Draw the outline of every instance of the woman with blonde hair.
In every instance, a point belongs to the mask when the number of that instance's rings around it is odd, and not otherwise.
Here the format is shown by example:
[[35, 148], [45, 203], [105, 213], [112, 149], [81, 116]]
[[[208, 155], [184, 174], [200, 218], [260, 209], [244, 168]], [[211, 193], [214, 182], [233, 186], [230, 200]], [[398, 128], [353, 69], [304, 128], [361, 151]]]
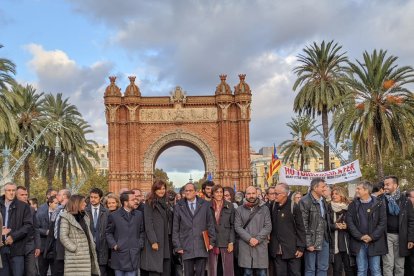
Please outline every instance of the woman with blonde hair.
[[104, 206], [111, 212], [116, 211], [121, 205], [120, 201], [119, 196], [113, 193], [110, 193], [106, 195], [103, 201]]
[[81, 276], [100, 275], [99, 267], [93, 237], [90, 231], [90, 220], [85, 211], [86, 204], [85, 201], [85, 197], [80, 195], [72, 195], [67, 203], [64, 211], [60, 215], [60, 240], [65, 249], [64, 270], [64, 276]]
[[349, 235], [347, 229], [347, 224], [345, 223], [345, 219], [348, 208], [349, 202], [345, 188], [338, 186], [333, 186], [331, 193], [331, 201], [329, 204], [330, 213], [329, 211], [330, 219], [329, 217], [330, 228], [332, 232], [333, 241], [331, 245], [332, 252], [334, 253], [333, 264], [333, 276], [342, 275], [343, 269], [346, 276], [351, 276], [356, 275], [355, 270], [355, 262], [349, 251]]

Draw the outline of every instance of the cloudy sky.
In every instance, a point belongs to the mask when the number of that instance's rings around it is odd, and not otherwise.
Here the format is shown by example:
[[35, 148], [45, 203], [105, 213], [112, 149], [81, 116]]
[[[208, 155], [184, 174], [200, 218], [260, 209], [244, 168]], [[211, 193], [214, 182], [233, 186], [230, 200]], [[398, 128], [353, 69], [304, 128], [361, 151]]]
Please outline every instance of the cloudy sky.
[[[295, 94], [292, 87], [295, 77], [291, 70], [296, 64], [296, 57], [304, 47], [315, 41], [334, 40], [341, 44], [351, 60], [360, 59], [364, 50], [384, 49], [399, 57], [398, 65], [414, 65], [414, 24], [410, 23], [414, 17], [414, 1], [312, 0], [293, 0], [287, 1], [265, 0], [198, 0], [150, 1], [128, 0], [1, 0], [0, 5], [0, 41], [5, 47], [0, 50], [0, 57], [7, 57], [17, 64], [17, 78], [22, 84], [29, 83], [47, 93], [63, 93], [76, 105], [95, 130], [93, 138], [100, 143], [107, 143], [107, 130], [104, 118], [103, 94], [110, 74], [118, 76], [117, 84], [123, 89], [128, 85], [128, 75], [136, 75], [143, 96], [166, 95], [178, 84], [190, 95], [213, 94], [219, 81], [218, 75], [226, 72], [231, 88], [238, 82], [237, 73], [247, 73], [246, 81], [251, 85], [253, 96], [251, 130], [251, 147], [256, 150], [290, 138], [288, 129], [285, 125], [293, 115], [292, 104]], [[196, 179], [202, 174], [203, 164], [200, 157], [190, 149], [177, 147], [164, 151], [156, 165], [165, 169], [177, 185], [184, 183], [191, 174]]]

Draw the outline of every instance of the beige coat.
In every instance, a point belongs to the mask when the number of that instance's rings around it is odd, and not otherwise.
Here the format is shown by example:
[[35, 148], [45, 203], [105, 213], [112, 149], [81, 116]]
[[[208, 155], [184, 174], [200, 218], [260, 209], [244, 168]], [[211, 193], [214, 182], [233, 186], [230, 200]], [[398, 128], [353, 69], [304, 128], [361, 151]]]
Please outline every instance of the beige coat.
[[76, 221], [75, 216], [65, 211], [60, 214], [60, 240], [65, 249], [64, 272], [65, 276], [90, 276], [91, 274], [100, 275], [95, 246], [92, 235], [90, 231], [89, 219], [86, 215], [84, 219], [86, 223], [88, 231], [89, 239], [91, 242], [90, 248], [88, 245], [88, 240], [80, 224]]

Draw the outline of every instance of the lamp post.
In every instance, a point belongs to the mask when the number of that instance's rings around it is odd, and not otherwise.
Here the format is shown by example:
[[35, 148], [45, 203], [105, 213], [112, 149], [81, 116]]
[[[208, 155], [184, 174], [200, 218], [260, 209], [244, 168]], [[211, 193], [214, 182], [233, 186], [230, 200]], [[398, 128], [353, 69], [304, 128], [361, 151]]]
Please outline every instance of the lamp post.
[[[47, 124], [45, 128], [38, 134], [30, 145], [26, 149], [20, 158], [16, 162], [10, 170], [10, 162], [11, 150], [7, 146], [3, 149], [2, 154], [4, 159], [2, 171], [0, 175], [0, 186], [2, 191], [4, 186], [7, 182], [12, 182], [16, 173], [25, 160], [33, 150], [40, 139], [48, 130], [52, 128], [57, 134], [62, 126], [59, 122], [52, 122]], [[61, 151], [60, 142], [58, 137], [56, 134], [55, 146], [55, 150], [57, 153]]]
[[268, 165], [266, 163], [264, 166], [264, 176], [263, 174], [264, 180], [264, 186], [265, 188], [268, 187], [267, 174], [268, 169]]
[[253, 169], [253, 176], [254, 182], [254, 186], [257, 187], [257, 170], [256, 165]]

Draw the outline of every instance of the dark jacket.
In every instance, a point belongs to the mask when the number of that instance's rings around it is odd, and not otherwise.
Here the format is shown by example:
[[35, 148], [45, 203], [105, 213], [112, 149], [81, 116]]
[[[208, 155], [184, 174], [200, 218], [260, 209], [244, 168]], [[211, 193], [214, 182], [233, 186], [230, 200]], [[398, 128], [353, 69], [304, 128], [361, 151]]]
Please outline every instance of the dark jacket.
[[108, 261], [108, 246], [106, 238], [106, 229], [108, 222], [108, 218], [109, 212], [101, 203], [99, 210], [97, 225], [96, 229], [94, 228], [93, 217], [92, 210], [93, 212], [93, 208], [90, 204], [86, 207], [85, 211], [90, 219], [90, 229], [94, 239], [96, 248], [97, 256], [98, 261], [99, 265], [106, 265]]
[[278, 203], [274, 203], [275, 205], [271, 214], [272, 218], [272, 231], [270, 237], [270, 255], [275, 258], [280, 248], [282, 252], [282, 259], [290, 259], [295, 258], [296, 251], [304, 252], [306, 245], [305, 230], [302, 215], [300, 211], [299, 206], [295, 204], [292, 211], [290, 198], [288, 198], [286, 202], [282, 207]]
[[213, 207], [211, 206], [211, 210], [213, 218], [215, 229], [216, 237], [216, 241], [215, 246], [221, 248], [226, 248], [229, 243], [235, 243], [235, 235], [234, 224], [235, 212], [234, 207], [232, 203], [224, 200], [223, 207], [220, 216], [219, 223], [217, 224]]
[[38, 228], [39, 223], [37, 219], [36, 212], [37, 211], [33, 208], [27, 203], [29, 205], [31, 213], [33, 224], [32, 230], [28, 233], [26, 240], [26, 254], [30, 254], [31, 253], [36, 249], [40, 249], [41, 247], [40, 234]]
[[[309, 193], [302, 198], [299, 203], [300, 210], [302, 214], [305, 229], [306, 237], [306, 247], [314, 246], [316, 250], [321, 250], [324, 237], [327, 235], [326, 239], [330, 242], [330, 227], [328, 223], [329, 211], [326, 201], [322, 199], [324, 206], [325, 213], [325, 217], [322, 217], [319, 202], [312, 195], [310, 191]], [[327, 230], [325, 233], [325, 229]]]
[[[412, 202], [401, 192], [399, 203], [400, 210], [399, 217], [399, 234], [398, 232], [399, 240], [399, 256], [404, 257], [409, 256], [411, 252], [408, 248], [408, 242], [414, 242], [414, 212]], [[386, 198], [384, 196], [385, 204], [389, 204]]]
[[[25, 255], [26, 251], [26, 241], [29, 234], [33, 233], [33, 219], [29, 205], [25, 203], [20, 201], [15, 198], [11, 203], [9, 208], [8, 225], [4, 225], [12, 230], [9, 234], [13, 239], [13, 244], [9, 246], [10, 248], [10, 257], [21, 256]], [[0, 199], [0, 212], [5, 219], [6, 206], [4, 205], [5, 199], [4, 195]]]
[[[384, 202], [373, 197], [372, 196], [373, 203], [369, 211], [368, 220], [368, 234], [372, 239], [368, 247], [368, 256], [376, 256], [383, 255], [388, 253], [386, 238], [385, 234], [387, 222], [386, 221], [386, 208]], [[359, 227], [360, 226], [359, 209], [361, 207], [361, 203], [359, 199], [356, 199], [349, 205], [346, 220], [347, 226], [351, 237], [350, 242], [350, 248], [351, 254], [356, 256], [360, 250], [361, 245], [365, 243], [360, 238], [365, 234], [360, 232]]]
[[209, 254], [206, 250], [202, 234], [203, 231], [208, 230], [208, 235], [210, 240], [210, 244], [214, 246], [216, 237], [215, 233], [213, 217], [210, 210], [210, 203], [198, 197], [197, 198], [196, 208], [193, 216], [185, 199], [178, 201], [174, 208], [173, 230], [172, 239], [174, 250], [176, 252], [180, 250], [184, 250], [184, 254], [182, 255], [182, 259], [185, 260], [202, 257], [207, 258]]
[[[153, 207], [148, 204], [143, 205], [145, 214], [144, 218], [145, 224], [145, 242], [141, 257], [141, 268], [147, 271], [163, 273], [163, 268], [162, 264], [164, 259], [171, 259], [171, 251], [169, 239], [169, 235], [172, 230], [172, 215], [167, 205], [162, 206], [158, 201]], [[158, 243], [158, 250], [156, 251], [152, 249], [152, 244]]]
[[37, 214], [36, 215], [38, 224], [37, 225], [37, 229], [40, 235], [40, 236], [41, 247], [40, 247], [42, 254], [45, 250], [46, 246], [47, 235], [47, 231], [49, 230], [49, 223], [50, 225], [49, 218], [49, 209], [42, 208], [38, 208]]
[[49, 231], [48, 235], [46, 239], [44, 255], [44, 258], [52, 258], [52, 259], [61, 261], [64, 260], [65, 256], [65, 250], [60, 240], [60, 225], [57, 225], [56, 229], [57, 231], [57, 237], [54, 236], [55, 230], [55, 225], [60, 222], [60, 217], [59, 219], [60, 213], [64, 211], [65, 206], [63, 205], [59, 205], [57, 209], [53, 212], [52, 216], [51, 221], [49, 224]]
[[[339, 231], [337, 232], [338, 240], [338, 248], [339, 252], [345, 252], [349, 254], [350, 252], [350, 239], [348, 231], [348, 229], [337, 229], [336, 227], [336, 223], [339, 223], [346, 222], [347, 210], [343, 210], [339, 212], [334, 212], [332, 208], [331, 204], [328, 205], [330, 210], [329, 215], [329, 221], [331, 232], [332, 241], [330, 245], [332, 254], [335, 254], [335, 231]], [[336, 220], [334, 220], [334, 214], [336, 214]]]
[[[131, 271], [137, 270], [140, 266], [140, 254], [144, 244], [145, 235], [144, 228], [144, 220], [142, 212], [133, 209], [129, 214], [122, 206], [121, 208], [108, 215], [108, 224], [106, 230], [106, 236], [109, 248], [111, 248], [111, 268], [116, 270]], [[117, 245], [118, 249], [114, 250], [115, 245]]]

